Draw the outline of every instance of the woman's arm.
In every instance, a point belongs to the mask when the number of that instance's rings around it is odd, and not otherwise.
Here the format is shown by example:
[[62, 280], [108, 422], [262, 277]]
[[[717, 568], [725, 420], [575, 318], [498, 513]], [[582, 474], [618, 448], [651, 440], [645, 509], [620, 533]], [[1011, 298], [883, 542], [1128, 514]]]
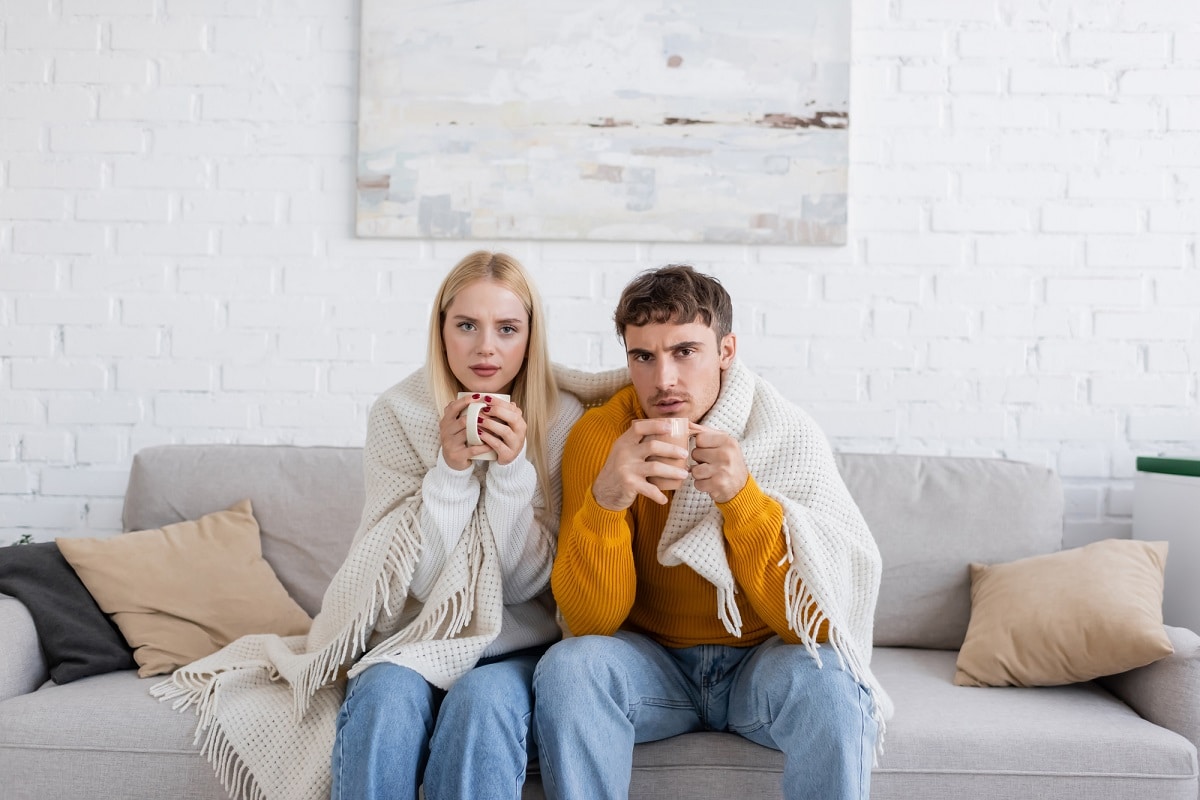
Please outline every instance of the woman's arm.
[[549, 482], [552, 497], [544, 498], [538, 488], [538, 476], [523, 447], [517, 459], [507, 465], [493, 464], [488, 468], [485, 510], [497, 544], [504, 582], [504, 603], [511, 604], [523, 602], [544, 592], [548, 587], [556, 550], [562, 496], [561, 483], [561, 466], [563, 449], [571, 428], [583, 413], [583, 408], [574, 396], [560, 392], [557, 415], [547, 435]]
[[437, 465], [426, 474], [422, 482], [422, 501], [419, 514], [421, 528], [423, 532], [423, 546], [410, 586], [410, 593], [420, 601], [425, 601], [433, 585], [444, 567], [447, 557], [459, 540], [478, 504], [480, 492], [480, 485], [472, 467], [462, 470], [453, 470], [439, 453]]
[[[486, 479], [485, 512], [497, 546], [503, 581], [505, 605], [523, 602], [541, 593], [547, 587], [558, 525], [544, 514], [535, 514], [536, 471], [522, 450], [517, 459], [506, 465], [494, 463], [489, 466]], [[546, 503], [539, 502], [543, 509]]]

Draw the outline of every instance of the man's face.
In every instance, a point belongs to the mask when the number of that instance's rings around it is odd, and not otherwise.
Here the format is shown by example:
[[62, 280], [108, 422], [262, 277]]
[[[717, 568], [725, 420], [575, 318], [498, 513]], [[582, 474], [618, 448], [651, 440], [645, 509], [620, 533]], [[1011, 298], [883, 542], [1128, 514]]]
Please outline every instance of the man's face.
[[642, 409], [647, 418], [683, 417], [697, 423], [712, 407], [720, 391], [722, 372], [731, 365], [736, 349], [736, 336], [730, 333], [718, 342], [715, 331], [699, 320], [687, 324], [653, 323], [642, 326], [627, 326], [625, 330], [628, 370]]

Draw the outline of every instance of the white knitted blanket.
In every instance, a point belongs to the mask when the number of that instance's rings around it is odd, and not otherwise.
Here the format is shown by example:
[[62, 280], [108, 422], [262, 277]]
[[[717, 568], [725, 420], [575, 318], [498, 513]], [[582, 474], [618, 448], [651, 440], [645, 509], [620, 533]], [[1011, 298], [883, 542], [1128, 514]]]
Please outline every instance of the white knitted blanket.
[[[781, 396], [774, 388], [736, 360], [724, 376], [718, 399], [701, 423], [732, 435], [739, 441], [748, 469], [764, 492], [782, 505], [789, 566], [784, 590], [789, 625], [820, 665], [816, 636], [823, 621], [829, 621], [828, 642], [843, 666], [872, 691], [881, 742], [885, 721], [891, 714], [891, 703], [870, 670], [874, 614], [881, 577], [881, 558], [875, 541], [841, 477], [826, 437], [807, 413]], [[664, 566], [688, 565], [717, 588], [718, 615], [730, 633], [741, 636], [741, 619], [735, 599], [736, 585], [726, 555], [720, 510], [689, 479], [675, 492], [657, 555]]]
[[[337, 714], [344, 696], [344, 679], [375, 663], [390, 662], [410, 667], [444, 690], [468, 671], [500, 632], [503, 598], [498, 553], [480, 502], [423, 605], [409, 597], [409, 587], [422, 547], [420, 492], [423, 476], [435, 466], [440, 446], [438, 425], [442, 410], [434, 408], [424, 372], [419, 370], [383, 394], [372, 408], [364, 454], [366, 504], [350, 552], [329, 585], [308, 636], [250, 635], [181, 669], [150, 691], [180, 709], [196, 707], [199, 718], [196, 739], [234, 800], [325, 800], [330, 794], [330, 764]], [[558, 384], [588, 404], [606, 398], [628, 381], [623, 369], [596, 375], [556, 368]], [[547, 502], [539, 490], [534, 499], [535, 510]]]

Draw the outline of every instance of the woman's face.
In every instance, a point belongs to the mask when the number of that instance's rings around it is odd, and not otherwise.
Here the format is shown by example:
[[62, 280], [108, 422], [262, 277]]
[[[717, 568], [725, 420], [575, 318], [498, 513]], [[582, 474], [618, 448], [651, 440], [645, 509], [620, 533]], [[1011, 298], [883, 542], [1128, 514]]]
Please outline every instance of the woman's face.
[[468, 285], [456, 294], [446, 309], [442, 332], [446, 355], [451, 371], [466, 390], [474, 392], [492, 392], [509, 394], [514, 380], [524, 362], [529, 336], [529, 317], [522, 302], [512, 291], [490, 279], [480, 279]]

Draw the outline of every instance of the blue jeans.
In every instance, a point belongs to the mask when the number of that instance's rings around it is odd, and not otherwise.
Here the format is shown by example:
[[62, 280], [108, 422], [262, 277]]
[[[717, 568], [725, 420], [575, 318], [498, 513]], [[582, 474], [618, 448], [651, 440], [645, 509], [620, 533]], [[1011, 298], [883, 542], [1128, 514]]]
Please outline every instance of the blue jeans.
[[586, 636], [562, 640], [548, 651], [535, 670], [536, 718], [542, 780], [548, 797], [563, 800], [626, 799], [631, 778], [633, 745], [695, 731], [728, 731], [784, 753], [783, 796], [789, 800], [867, 800], [876, 731], [869, 691], [842, 669], [830, 647], [821, 647], [824, 668], [820, 670], [805, 648], [786, 644], [777, 636], [749, 649], [709, 644], [680, 649], [667, 648], [642, 635], [619, 630], [615, 636]]
[[390, 664], [375, 664], [350, 680], [338, 717], [332, 759], [332, 800], [373, 800], [381, 798], [415, 798], [423, 781], [426, 800], [519, 799], [529, 759], [537, 757], [532, 728], [532, 676], [542, 647], [482, 661], [446, 692], [436, 689], [411, 669]]

